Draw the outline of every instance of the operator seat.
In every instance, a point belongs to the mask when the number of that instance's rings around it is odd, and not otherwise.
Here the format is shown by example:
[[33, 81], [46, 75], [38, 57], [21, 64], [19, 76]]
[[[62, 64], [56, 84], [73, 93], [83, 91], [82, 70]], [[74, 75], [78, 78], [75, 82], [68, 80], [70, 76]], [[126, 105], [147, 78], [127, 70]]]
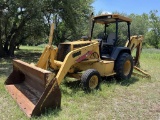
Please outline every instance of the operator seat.
[[115, 33], [111, 33], [108, 35], [107, 42], [106, 44], [109, 45], [114, 45], [115, 40], [116, 38], [116, 34]]
[[100, 50], [101, 54], [101, 59], [106, 59], [110, 58], [113, 48], [113, 46], [115, 42], [116, 38], [116, 34], [114, 33], [110, 33], [107, 38], [107, 40], [102, 39], [101, 44], [101, 52]]

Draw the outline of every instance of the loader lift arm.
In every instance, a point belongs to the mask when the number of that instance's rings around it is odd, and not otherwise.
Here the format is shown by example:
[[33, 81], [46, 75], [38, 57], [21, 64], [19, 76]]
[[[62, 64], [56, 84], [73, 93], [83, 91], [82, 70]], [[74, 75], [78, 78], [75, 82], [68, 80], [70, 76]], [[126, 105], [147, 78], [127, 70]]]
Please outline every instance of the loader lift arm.
[[[62, 62], [55, 60], [55, 58], [56, 50], [52, 48], [54, 47], [50, 47], [48, 48], [47, 46], [43, 53], [37, 65], [36, 66], [41, 68], [43, 69], [47, 69], [49, 67], [54, 69], [55, 67], [55, 69], [59, 68], [58, 73], [54, 76], [58, 83], [59, 86], [62, 80], [68, 72], [72, 65], [76, 64], [77, 63], [78, 63], [77, 59], [85, 54], [90, 51], [95, 52], [95, 51], [97, 52], [95, 48], [97, 48], [98, 45], [99, 47], [99, 43], [97, 42], [95, 43], [91, 43], [90, 45], [76, 49], [68, 53], [65, 58], [63, 62]], [[80, 54], [74, 57], [74, 53], [75, 55], [76, 53], [80, 53]], [[39, 63], [44, 63], [42, 64]]]

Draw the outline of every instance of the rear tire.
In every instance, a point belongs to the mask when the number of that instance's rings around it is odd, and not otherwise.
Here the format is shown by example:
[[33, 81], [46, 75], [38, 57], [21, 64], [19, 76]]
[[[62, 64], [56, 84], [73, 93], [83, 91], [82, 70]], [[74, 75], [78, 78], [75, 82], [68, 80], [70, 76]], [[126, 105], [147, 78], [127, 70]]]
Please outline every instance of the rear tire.
[[82, 74], [81, 79], [83, 87], [85, 91], [90, 91], [94, 89], [99, 89], [100, 84], [101, 80], [101, 77], [98, 71], [94, 69], [89, 69], [87, 70]]
[[115, 65], [116, 77], [118, 80], [123, 80], [130, 79], [131, 76], [133, 71], [133, 60], [132, 56], [128, 53], [124, 53], [120, 54], [120, 55], [116, 61]]

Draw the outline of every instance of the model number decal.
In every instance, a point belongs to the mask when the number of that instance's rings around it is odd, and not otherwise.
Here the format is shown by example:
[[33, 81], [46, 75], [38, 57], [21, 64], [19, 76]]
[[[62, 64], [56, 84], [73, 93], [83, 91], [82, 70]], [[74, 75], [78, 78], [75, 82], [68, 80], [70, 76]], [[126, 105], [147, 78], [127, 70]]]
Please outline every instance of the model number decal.
[[88, 51], [87, 53], [79, 57], [79, 58], [75, 61], [80, 62], [87, 58], [87, 57], [93, 53], [93, 51]]
[[77, 56], [81, 55], [81, 51], [79, 51], [77, 52], [72, 54], [72, 57], [75, 58]]

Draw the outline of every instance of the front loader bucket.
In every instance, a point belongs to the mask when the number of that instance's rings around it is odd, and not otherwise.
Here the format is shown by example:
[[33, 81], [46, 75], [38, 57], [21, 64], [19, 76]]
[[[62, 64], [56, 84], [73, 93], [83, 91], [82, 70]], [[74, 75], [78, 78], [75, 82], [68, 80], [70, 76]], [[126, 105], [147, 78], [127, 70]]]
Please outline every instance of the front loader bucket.
[[40, 115], [46, 108], [60, 108], [61, 100], [61, 93], [59, 87], [55, 78], [49, 81], [48, 79], [51, 74], [52, 74], [50, 71], [44, 70], [35, 66], [29, 64], [19, 60], [13, 60], [13, 71], [5, 82], [5, 86], [8, 91], [11, 95], [16, 101], [25, 114], [29, 117], [34, 116]]

